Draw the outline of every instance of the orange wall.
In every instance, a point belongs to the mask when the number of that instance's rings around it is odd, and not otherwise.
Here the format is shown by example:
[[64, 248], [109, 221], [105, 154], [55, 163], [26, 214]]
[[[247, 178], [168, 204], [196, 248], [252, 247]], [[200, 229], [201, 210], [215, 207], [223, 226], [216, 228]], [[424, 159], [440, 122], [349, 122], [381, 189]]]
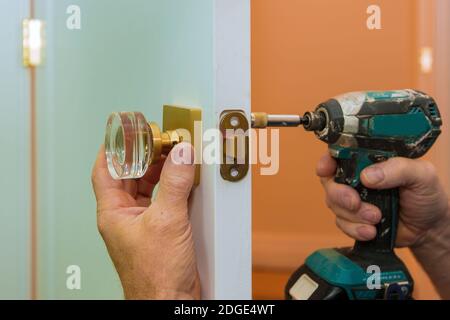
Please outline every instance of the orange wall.
[[[412, 0], [376, 0], [382, 9], [382, 31], [369, 31], [366, 27], [366, 8], [375, 1], [359, 0], [252, 0], [252, 110], [276, 113], [293, 113], [302, 114], [328, 98], [343, 92], [372, 89], [376, 90], [414, 87], [416, 78], [415, 71], [415, 6]], [[282, 298], [282, 288], [289, 274], [311, 251], [318, 247], [342, 245], [352, 243], [335, 228], [333, 216], [324, 205], [324, 194], [315, 173], [316, 162], [326, 150], [326, 145], [318, 141], [315, 136], [300, 129], [285, 129], [280, 131], [280, 169], [278, 174], [273, 176], [260, 176], [258, 167], [253, 168], [253, 196], [254, 298]], [[417, 290], [418, 298], [433, 298], [437, 297], [430, 284], [408, 253], [403, 252], [418, 283]]]

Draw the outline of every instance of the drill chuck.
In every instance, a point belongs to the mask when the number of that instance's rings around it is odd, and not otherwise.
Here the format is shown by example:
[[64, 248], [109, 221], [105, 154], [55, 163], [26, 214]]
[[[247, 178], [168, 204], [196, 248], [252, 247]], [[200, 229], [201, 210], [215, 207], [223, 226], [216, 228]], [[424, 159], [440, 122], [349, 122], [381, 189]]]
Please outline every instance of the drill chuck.
[[325, 116], [324, 112], [318, 111], [314, 112], [306, 112], [303, 118], [303, 125], [306, 131], [317, 131], [319, 132], [324, 130], [327, 124], [326, 114]]

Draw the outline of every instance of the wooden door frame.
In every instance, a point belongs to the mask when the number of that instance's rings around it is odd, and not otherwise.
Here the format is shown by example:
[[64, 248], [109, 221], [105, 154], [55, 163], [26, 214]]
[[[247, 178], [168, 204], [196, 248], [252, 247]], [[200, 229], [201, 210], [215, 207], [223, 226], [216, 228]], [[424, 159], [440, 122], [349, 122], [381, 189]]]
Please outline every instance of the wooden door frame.
[[[202, 299], [252, 299], [251, 211], [251, 172], [242, 180], [235, 183], [223, 180], [220, 174], [220, 164], [210, 165], [202, 164], [202, 181], [199, 189], [194, 192], [192, 204], [190, 209], [197, 255], [198, 265], [202, 288]], [[242, 109], [248, 116], [251, 110], [250, 99], [250, 0], [214, 0], [214, 100], [212, 113], [203, 115], [204, 128], [219, 128], [219, 117], [224, 110], [231, 109]]]

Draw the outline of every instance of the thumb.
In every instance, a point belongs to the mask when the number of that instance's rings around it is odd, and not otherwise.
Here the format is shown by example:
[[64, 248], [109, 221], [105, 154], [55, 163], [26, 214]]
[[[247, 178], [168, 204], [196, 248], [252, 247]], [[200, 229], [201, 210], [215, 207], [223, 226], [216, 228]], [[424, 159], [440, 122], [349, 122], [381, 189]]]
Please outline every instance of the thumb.
[[194, 156], [194, 150], [190, 143], [180, 143], [173, 148], [166, 160], [160, 176], [159, 189], [154, 201], [161, 205], [173, 207], [177, 207], [186, 206], [189, 195], [193, 185], [195, 173]]
[[362, 171], [361, 178], [362, 183], [367, 187], [373, 189], [388, 189], [400, 187], [413, 187], [417, 186], [428, 185], [435, 175], [433, 166], [428, 162], [397, 157], [399, 158], [392, 158], [386, 161], [369, 167]]

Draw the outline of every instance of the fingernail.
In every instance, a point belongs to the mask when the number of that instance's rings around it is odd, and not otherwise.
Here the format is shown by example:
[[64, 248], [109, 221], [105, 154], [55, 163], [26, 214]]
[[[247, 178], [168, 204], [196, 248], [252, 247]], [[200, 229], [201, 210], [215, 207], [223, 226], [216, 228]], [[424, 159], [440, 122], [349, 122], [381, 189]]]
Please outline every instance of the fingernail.
[[378, 213], [372, 210], [366, 210], [368, 211], [364, 211], [361, 213], [361, 217], [365, 220], [372, 223], [378, 223], [380, 219]]
[[364, 174], [367, 180], [372, 184], [376, 184], [384, 180], [384, 174], [383, 170], [377, 167], [369, 167], [371, 168], [367, 168], [364, 172]]
[[371, 228], [367, 226], [360, 226], [356, 230], [360, 238], [367, 241], [370, 240], [372, 240], [375, 236], [376, 235], [374, 232], [373, 228]]
[[356, 205], [356, 201], [355, 200], [352, 196], [346, 195], [341, 199], [343, 199], [342, 202], [344, 203], [342, 203], [345, 208], [352, 211], [355, 210]]

